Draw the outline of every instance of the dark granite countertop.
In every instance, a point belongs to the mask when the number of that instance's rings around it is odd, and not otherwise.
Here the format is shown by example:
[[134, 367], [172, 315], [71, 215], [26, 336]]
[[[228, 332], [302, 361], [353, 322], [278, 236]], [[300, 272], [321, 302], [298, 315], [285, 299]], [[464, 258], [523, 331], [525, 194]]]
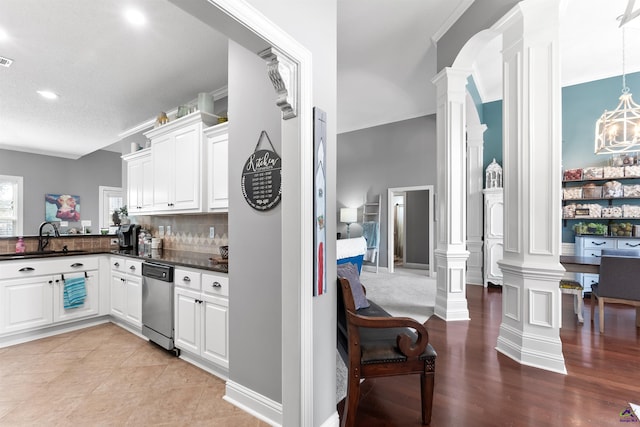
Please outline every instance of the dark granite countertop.
[[223, 261], [218, 257], [214, 257], [208, 254], [184, 251], [160, 250], [155, 250], [150, 254], [146, 256], [140, 256], [134, 253], [130, 250], [118, 250], [90, 249], [88, 250], [50, 251], [38, 252], [28, 252], [21, 254], [12, 253], [0, 254], [0, 261], [6, 261], [26, 259], [32, 259], [75, 256], [109, 254], [122, 256], [139, 259], [143, 261], [158, 262], [169, 264], [176, 266], [181, 266], [207, 270], [223, 273], [228, 273], [228, 264]]
[[153, 250], [151, 254], [143, 256], [136, 255], [130, 250], [116, 250], [109, 252], [114, 255], [119, 255], [139, 259], [145, 261], [164, 263], [176, 266], [181, 266], [202, 269], [224, 273], [228, 273], [228, 264], [218, 257], [214, 257], [209, 254], [185, 251], [163, 250]]

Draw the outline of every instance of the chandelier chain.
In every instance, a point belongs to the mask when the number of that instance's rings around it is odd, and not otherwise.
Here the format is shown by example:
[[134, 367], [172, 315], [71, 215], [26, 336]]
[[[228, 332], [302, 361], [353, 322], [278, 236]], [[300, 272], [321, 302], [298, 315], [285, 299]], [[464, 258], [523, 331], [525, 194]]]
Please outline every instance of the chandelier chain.
[[629, 92], [630, 90], [628, 86], [626, 84], [626, 74], [625, 70], [626, 60], [625, 56], [626, 34], [626, 27], [623, 27], [622, 30], [622, 85], [623, 85], [622, 89], [622, 93], [625, 94]]

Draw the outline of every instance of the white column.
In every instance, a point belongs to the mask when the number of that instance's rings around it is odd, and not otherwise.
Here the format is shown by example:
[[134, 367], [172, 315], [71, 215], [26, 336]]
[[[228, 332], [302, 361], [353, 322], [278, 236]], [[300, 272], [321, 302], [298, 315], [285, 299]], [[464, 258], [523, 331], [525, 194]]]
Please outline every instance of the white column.
[[435, 315], [446, 320], [468, 320], [469, 316], [466, 295], [466, 262], [470, 253], [466, 250], [466, 163], [465, 108], [466, 80], [470, 72], [445, 68], [432, 80], [437, 88], [437, 159], [438, 165], [436, 214], [437, 240], [435, 253], [437, 273], [437, 290], [435, 308]]
[[483, 134], [487, 127], [485, 124], [467, 124], [467, 249], [470, 253], [467, 265], [467, 278], [466, 282], [472, 284], [483, 284], [483, 184], [484, 180], [483, 157]]
[[510, 16], [502, 24], [503, 40], [503, 153], [505, 216], [504, 258], [499, 264], [503, 272], [503, 313], [496, 350], [523, 364], [566, 374], [559, 333], [561, 322], [561, 295], [558, 282], [565, 271], [559, 263], [561, 214], [561, 98], [558, 32], [559, 20], [559, 2], [555, 0], [526, 0], [519, 3]]

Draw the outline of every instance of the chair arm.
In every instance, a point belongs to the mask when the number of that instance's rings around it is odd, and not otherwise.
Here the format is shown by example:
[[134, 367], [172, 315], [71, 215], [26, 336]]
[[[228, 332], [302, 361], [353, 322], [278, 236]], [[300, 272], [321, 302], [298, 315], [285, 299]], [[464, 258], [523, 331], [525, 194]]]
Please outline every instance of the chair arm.
[[414, 344], [410, 336], [405, 333], [399, 334], [396, 339], [396, 343], [402, 354], [408, 357], [415, 357], [423, 353], [429, 342], [429, 336], [426, 327], [415, 320], [407, 317], [372, 317], [359, 315], [347, 310], [348, 322], [356, 326], [371, 328], [401, 328], [405, 327], [414, 329], [418, 337]]

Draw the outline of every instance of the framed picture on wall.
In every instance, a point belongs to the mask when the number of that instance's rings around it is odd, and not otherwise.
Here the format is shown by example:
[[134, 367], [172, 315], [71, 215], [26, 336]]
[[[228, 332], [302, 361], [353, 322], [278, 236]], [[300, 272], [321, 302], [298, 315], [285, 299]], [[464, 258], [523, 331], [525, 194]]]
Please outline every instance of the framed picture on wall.
[[66, 194], [45, 194], [45, 221], [67, 221], [76, 222], [80, 221], [80, 197]]
[[326, 268], [326, 220], [325, 216], [326, 212], [326, 167], [325, 162], [326, 148], [325, 144], [326, 138], [326, 113], [318, 108], [314, 107], [314, 205], [314, 270], [313, 295], [318, 296], [326, 293], [326, 278], [325, 274]]

